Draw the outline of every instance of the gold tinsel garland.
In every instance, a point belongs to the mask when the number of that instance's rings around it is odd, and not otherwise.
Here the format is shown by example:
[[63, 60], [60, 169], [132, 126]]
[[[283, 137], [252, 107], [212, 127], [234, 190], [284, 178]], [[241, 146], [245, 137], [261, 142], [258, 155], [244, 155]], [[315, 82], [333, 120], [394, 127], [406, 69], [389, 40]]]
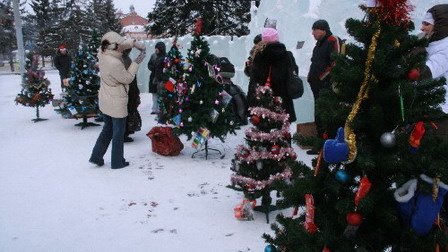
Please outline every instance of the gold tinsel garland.
[[378, 28], [377, 29], [372, 37], [371, 43], [369, 47], [367, 58], [365, 64], [364, 76], [364, 80], [362, 84], [358, 93], [357, 98], [349, 114], [345, 123], [344, 130], [345, 140], [349, 148], [349, 152], [347, 164], [353, 162], [356, 157], [357, 153], [356, 140], [356, 135], [352, 128], [351, 129], [351, 124], [356, 116], [360, 108], [361, 103], [364, 99], [368, 98], [369, 84], [370, 82], [377, 83], [379, 82], [371, 72], [371, 67], [375, 57], [375, 54], [378, 43], [378, 39], [380, 35], [381, 31], [380, 21], [377, 21], [376, 24]]

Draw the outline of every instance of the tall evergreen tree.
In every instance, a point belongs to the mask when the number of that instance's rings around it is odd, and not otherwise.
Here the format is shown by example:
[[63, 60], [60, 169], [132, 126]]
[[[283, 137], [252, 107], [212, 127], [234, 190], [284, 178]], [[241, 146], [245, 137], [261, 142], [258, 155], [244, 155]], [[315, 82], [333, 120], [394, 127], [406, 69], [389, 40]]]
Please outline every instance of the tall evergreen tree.
[[171, 0], [167, 1], [157, 0], [153, 11], [149, 13], [147, 17], [150, 21], [148, 28], [148, 33], [154, 36], [161, 37], [166, 37], [178, 35], [182, 36], [191, 32], [189, 29], [199, 16], [204, 20], [203, 29], [203, 35], [233, 35], [238, 36], [247, 35], [249, 32], [247, 25], [250, 20], [250, 1], [210, 1], [194, 0], [190, 1], [180, 0]]
[[338, 56], [331, 81], [340, 84], [335, 89], [322, 91], [317, 108], [328, 133], [333, 133], [340, 127], [335, 139], [326, 140], [318, 160], [314, 162], [314, 171], [301, 167], [294, 170], [294, 183], [283, 192], [285, 206], [305, 206], [304, 212], [298, 217], [278, 216], [279, 225], [272, 225], [275, 236], [264, 234], [271, 250], [288, 251], [437, 251], [448, 246], [447, 215], [441, 210], [448, 188], [448, 172], [447, 168], [448, 144], [430, 134], [434, 129], [431, 125], [446, 116], [439, 105], [444, 102], [444, 79], [416, 82], [418, 76], [412, 75], [412, 69], [424, 66], [424, 55], [411, 56], [410, 51], [417, 46], [426, 46], [427, 42], [409, 34], [415, 27], [409, 19], [409, 7], [405, 1], [380, 0], [381, 6], [374, 8], [361, 7], [367, 17], [362, 20], [348, 19], [345, 24], [349, 34], [356, 39], [357, 43], [347, 44], [346, 56]]
[[43, 56], [48, 56], [54, 54], [55, 50], [60, 44], [62, 40], [62, 33], [60, 29], [61, 19], [61, 13], [59, 8], [55, 1], [45, 0], [32, 0], [30, 4], [35, 14], [31, 16], [35, 23], [35, 27], [37, 30], [37, 38], [35, 38], [35, 45], [36, 43], [35, 51], [39, 54]]
[[122, 27], [116, 15], [117, 11], [112, 0], [91, 0], [88, 5], [87, 12], [88, 10], [87, 17], [91, 26], [95, 28], [100, 35], [108, 32], [109, 31], [114, 31], [120, 33]]
[[0, 25], [1, 23], [0, 30], [0, 54], [8, 54], [16, 48], [16, 41], [14, 23], [14, 18], [12, 6], [12, 1], [2, 0], [0, 3]]
[[61, 20], [59, 33], [62, 38], [62, 44], [67, 46], [73, 49], [78, 48], [81, 44], [86, 45], [90, 39], [92, 32], [92, 27], [91, 27], [87, 17], [87, 7], [85, 1], [70, 1], [64, 6], [63, 13], [64, 19]]

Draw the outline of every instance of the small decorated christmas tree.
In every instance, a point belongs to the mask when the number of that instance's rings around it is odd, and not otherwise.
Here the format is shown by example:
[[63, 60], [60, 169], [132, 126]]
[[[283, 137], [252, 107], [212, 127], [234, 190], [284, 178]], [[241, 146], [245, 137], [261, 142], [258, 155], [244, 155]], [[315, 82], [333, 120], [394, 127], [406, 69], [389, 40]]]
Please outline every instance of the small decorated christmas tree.
[[[266, 213], [267, 222], [269, 222], [268, 214], [272, 208], [271, 204], [272, 200], [270, 193], [291, 177], [291, 165], [295, 165], [296, 154], [291, 147], [291, 141], [289, 115], [281, 108], [282, 99], [279, 97], [273, 97], [273, 93], [268, 80], [266, 85], [257, 87], [254, 107], [249, 108], [251, 119], [253, 126], [245, 131], [247, 146], [241, 145], [237, 147], [235, 157], [232, 161], [232, 169], [235, 173], [231, 177], [232, 184], [244, 192], [245, 199], [242, 204], [235, 208], [235, 216], [240, 219], [251, 219], [251, 214], [241, 213], [241, 209], [248, 209], [247, 204], [255, 205], [256, 198], [262, 197], [261, 202], [260, 210]], [[280, 182], [276, 187], [276, 182]]]
[[162, 102], [165, 106], [163, 111], [168, 117], [163, 119], [175, 125], [174, 133], [178, 135], [185, 134], [190, 140], [195, 135], [193, 146], [199, 150], [205, 146], [206, 158], [208, 154], [208, 139], [216, 137], [224, 142], [225, 138], [229, 132], [235, 134], [236, 125], [234, 116], [231, 106], [228, 106], [231, 97], [225, 91], [223, 85], [215, 81], [217, 66], [209, 62], [214, 62], [215, 58], [210, 53], [209, 44], [200, 35], [200, 29], [196, 29], [196, 33], [190, 49], [188, 51], [187, 62], [182, 62], [180, 54], [175, 46], [170, 50], [173, 56], [169, 56], [166, 61], [166, 69], [171, 75], [168, 81], [165, 85], [169, 99], [164, 98]]
[[293, 170], [294, 183], [283, 192], [284, 199], [281, 205], [303, 207], [304, 211], [298, 216], [277, 216], [278, 224], [272, 226], [275, 236], [264, 234], [270, 251], [440, 251], [448, 246], [447, 216], [442, 207], [448, 188], [448, 172], [446, 168], [448, 152], [448, 143], [434, 136], [434, 123], [446, 117], [439, 106], [444, 102], [444, 79], [418, 81], [418, 76], [412, 75], [413, 69], [422, 69], [425, 63], [424, 55], [412, 54], [413, 48], [426, 46], [427, 42], [409, 34], [414, 27], [409, 17], [409, 7], [406, 0], [378, 0], [372, 7], [360, 6], [367, 16], [362, 20], [348, 19], [346, 25], [348, 33], [358, 41], [347, 45], [346, 55], [338, 55], [331, 82], [338, 83], [337, 88], [322, 91], [317, 106], [328, 135], [336, 133], [335, 139], [326, 139], [318, 158], [314, 163], [314, 171]]
[[66, 93], [63, 98], [63, 102], [59, 106], [60, 108], [55, 110], [65, 118], [82, 118], [83, 122], [75, 125], [83, 128], [90, 126], [97, 126], [97, 124], [87, 122], [87, 118], [96, 117], [99, 112], [98, 97], [98, 92], [100, 85], [100, 80], [98, 74], [98, 70], [96, 66], [97, 60], [93, 52], [97, 52], [91, 48], [90, 52], [86, 46], [80, 45], [72, 64], [70, 73], [71, 77], [67, 84]]
[[188, 70], [189, 66], [188, 62], [184, 61], [181, 53], [179, 50], [179, 46], [177, 43], [177, 39], [175, 39], [170, 50], [169, 50], [165, 59], [164, 73], [167, 74], [169, 80], [165, 84], [165, 89], [158, 101], [160, 109], [158, 119], [159, 123], [167, 123], [175, 125], [178, 124], [175, 117], [183, 103], [188, 101], [187, 94], [188, 83], [185, 80], [187, 75], [184, 72]]
[[22, 79], [22, 89], [20, 93], [16, 96], [15, 100], [16, 104], [22, 104], [23, 106], [34, 107], [36, 108], [36, 118], [32, 120], [35, 122], [41, 121], [45, 119], [40, 118], [39, 111], [39, 107], [43, 107], [48, 104], [53, 99], [53, 95], [50, 88], [48, 88], [50, 84], [49, 80], [45, 78], [45, 72], [42, 70], [38, 70], [38, 64], [39, 56], [31, 53], [27, 55], [26, 67], [25, 65], [26, 71]]

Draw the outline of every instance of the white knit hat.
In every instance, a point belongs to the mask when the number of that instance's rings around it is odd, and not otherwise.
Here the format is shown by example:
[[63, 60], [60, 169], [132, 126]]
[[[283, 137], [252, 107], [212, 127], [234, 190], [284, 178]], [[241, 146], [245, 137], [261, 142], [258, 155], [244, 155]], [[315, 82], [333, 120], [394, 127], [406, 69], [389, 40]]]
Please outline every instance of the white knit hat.
[[430, 12], [426, 12], [424, 16], [423, 17], [422, 23], [423, 22], [424, 22], [434, 25], [435, 22], [433, 16]]
[[122, 45], [123, 48], [126, 49], [132, 48], [134, 44], [134, 42], [135, 41], [126, 39], [117, 33], [112, 31], [110, 31], [103, 35], [101, 41], [108, 40], [111, 45], [113, 44]]

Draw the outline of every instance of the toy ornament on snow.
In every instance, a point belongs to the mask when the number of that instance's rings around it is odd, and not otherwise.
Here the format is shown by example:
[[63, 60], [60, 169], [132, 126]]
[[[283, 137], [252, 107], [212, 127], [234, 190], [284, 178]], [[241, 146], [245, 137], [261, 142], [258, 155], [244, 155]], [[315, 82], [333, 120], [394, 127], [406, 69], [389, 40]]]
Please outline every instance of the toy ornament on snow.
[[234, 212], [235, 218], [237, 218], [239, 220], [254, 220], [254, 213], [253, 208], [254, 208], [256, 204], [256, 200], [254, 200], [244, 199], [240, 205], [239, 203], [236, 207], [235, 205]]
[[433, 184], [436, 190], [433, 189], [434, 195], [417, 190], [418, 183], [417, 179], [411, 179], [393, 193], [398, 205], [398, 206], [403, 222], [412, 228], [418, 236], [424, 236], [430, 232], [444, 202], [444, 197], [448, 191], [448, 185], [440, 181], [434, 180], [426, 175], [423, 174], [419, 176], [424, 183]]

